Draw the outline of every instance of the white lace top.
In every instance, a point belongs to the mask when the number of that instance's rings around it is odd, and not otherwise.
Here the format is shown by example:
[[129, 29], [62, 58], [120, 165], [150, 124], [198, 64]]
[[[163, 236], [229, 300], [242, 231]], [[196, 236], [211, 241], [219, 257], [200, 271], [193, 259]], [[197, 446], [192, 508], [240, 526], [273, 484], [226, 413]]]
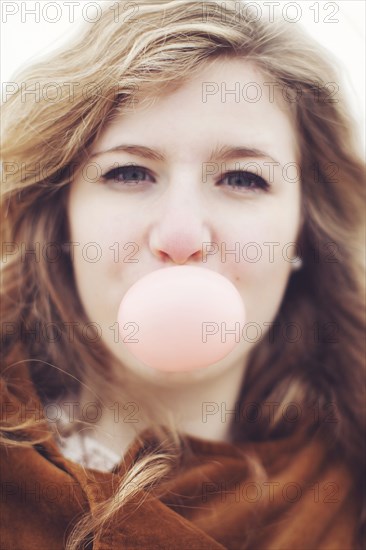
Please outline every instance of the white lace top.
[[118, 454], [112, 451], [97, 441], [89, 435], [83, 435], [83, 432], [79, 432], [71, 435], [68, 437], [57, 436], [56, 440], [63, 456], [87, 468], [91, 468], [101, 471], [110, 471], [120, 462], [121, 458]]
[[121, 461], [122, 457], [98, 441], [89, 433], [85, 430], [79, 430], [66, 437], [60, 434], [58, 427], [61, 428], [62, 433], [67, 433], [68, 429], [71, 425], [67, 412], [61, 407], [59, 403], [52, 402], [47, 404], [47, 406], [54, 406], [56, 410], [61, 411], [57, 421], [57, 428], [53, 422], [52, 427], [55, 433], [56, 442], [63, 456], [87, 468], [95, 469], [101, 471], [110, 471]]

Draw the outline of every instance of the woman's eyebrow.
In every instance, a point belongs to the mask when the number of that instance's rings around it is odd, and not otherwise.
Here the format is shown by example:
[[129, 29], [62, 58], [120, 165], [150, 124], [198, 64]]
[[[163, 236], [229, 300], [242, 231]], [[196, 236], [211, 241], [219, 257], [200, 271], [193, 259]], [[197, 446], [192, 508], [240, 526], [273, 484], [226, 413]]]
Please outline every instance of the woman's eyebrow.
[[122, 144], [117, 146], [116, 146], [106, 150], [92, 154], [90, 158], [98, 156], [111, 152], [120, 151], [125, 152], [153, 160], [158, 161], [164, 161], [166, 160], [165, 156], [157, 151], [145, 146], [137, 145]]
[[281, 166], [281, 164], [265, 151], [259, 149], [246, 146], [231, 146], [223, 145], [223, 146], [212, 151], [209, 160], [211, 162], [217, 160], [234, 160], [240, 158], [265, 158], [269, 159], [273, 162]]
[[[281, 164], [266, 152], [259, 149], [245, 146], [232, 146], [224, 145], [223, 147], [217, 148], [211, 152], [208, 162], [229, 160], [233, 160], [241, 158], [266, 158], [281, 166]], [[112, 148], [92, 154], [90, 158], [93, 158], [108, 153], [118, 151], [125, 152], [156, 161], [165, 161], [166, 157], [160, 152], [145, 146], [132, 144], [122, 144]]]

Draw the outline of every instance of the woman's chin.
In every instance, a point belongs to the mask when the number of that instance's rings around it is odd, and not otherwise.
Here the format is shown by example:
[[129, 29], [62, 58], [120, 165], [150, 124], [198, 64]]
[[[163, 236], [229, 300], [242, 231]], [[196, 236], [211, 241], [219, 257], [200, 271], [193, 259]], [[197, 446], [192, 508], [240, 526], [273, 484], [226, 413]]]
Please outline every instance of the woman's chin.
[[154, 368], [139, 360], [126, 349], [126, 353], [121, 354], [121, 349], [114, 350], [114, 354], [121, 364], [121, 370], [124, 374], [127, 370], [130, 376], [134, 376], [140, 383], [144, 383], [162, 387], [170, 388], [194, 385], [198, 382], [213, 380], [228, 370], [244, 363], [244, 357], [235, 357], [236, 354], [231, 353], [219, 361], [213, 364], [192, 370], [173, 370], [171, 371]]

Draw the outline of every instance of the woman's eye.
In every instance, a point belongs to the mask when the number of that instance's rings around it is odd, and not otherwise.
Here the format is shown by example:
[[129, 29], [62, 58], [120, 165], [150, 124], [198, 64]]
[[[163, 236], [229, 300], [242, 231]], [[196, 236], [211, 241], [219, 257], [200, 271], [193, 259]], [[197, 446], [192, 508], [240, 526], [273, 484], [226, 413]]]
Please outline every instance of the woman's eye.
[[[134, 165], [127, 165], [125, 166], [119, 166], [112, 169], [102, 176], [102, 180], [109, 182], [124, 183], [132, 186], [136, 185], [140, 182], [151, 181], [155, 180], [148, 170], [140, 166]], [[235, 171], [226, 173], [220, 182], [228, 182], [225, 184], [232, 188], [247, 189], [252, 190], [261, 189], [265, 191], [269, 189], [269, 184], [261, 177], [253, 173], [245, 171]]]
[[131, 185], [135, 185], [142, 181], [147, 181], [146, 177], [150, 178], [150, 182], [153, 178], [146, 169], [140, 166], [132, 165], [128, 165], [126, 166], [119, 166], [109, 171], [101, 177], [106, 181], [124, 182]]
[[269, 189], [269, 184], [261, 177], [253, 173], [245, 171], [232, 171], [234, 172], [229, 172], [219, 181], [224, 182], [226, 179], [228, 187], [247, 189], [261, 189], [265, 191]]

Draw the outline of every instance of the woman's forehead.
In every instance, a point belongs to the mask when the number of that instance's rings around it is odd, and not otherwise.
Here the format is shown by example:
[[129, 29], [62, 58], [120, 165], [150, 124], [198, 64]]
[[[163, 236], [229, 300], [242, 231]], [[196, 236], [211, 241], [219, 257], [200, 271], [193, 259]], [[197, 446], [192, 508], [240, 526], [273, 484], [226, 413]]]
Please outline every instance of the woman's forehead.
[[245, 60], [236, 58], [203, 65], [200, 73], [187, 80], [170, 83], [169, 88], [156, 93], [156, 89], [142, 87], [125, 108], [122, 104], [120, 111], [105, 127], [93, 151], [109, 148], [128, 139], [143, 140], [152, 143], [160, 142], [163, 147], [164, 136], [168, 137], [167, 148], [171, 144], [183, 143], [185, 138], [193, 143], [200, 137], [206, 141], [243, 141], [247, 140], [259, 148], [263, 143], [285, 141], [290, 151], [297, 140], [289, 106], [283, 107], [284, 100], [278, 86], [273, 82], [269, 81], [256, 65]]
[[[226, 55], [208, 57], [197, 64], [196, 69], [187, 76], [181, 77], [177, 71], [177, 79], [164, 81], [164, 75], [156, 76], [156, 80], [144, 81], [143, 75], [137, 75], [136, 82], [132, 88], [132, 93], [128, 95], [134, 99], [128, 103], [131, 107], [145, 104], [149, 105], [153, 102], [174, 94], [193, 85], [200, 85], [198, 92], [203, 103], [207, 102], [208, 98], [213, 97], [220, 98], [220, 101], [225, 101], [230, 94], [235, 96], [236, 101], [258, 102], [263, 97], [284, 107], [288, 106], [286, 102], [286, 98], [277, 79], [272, 75], [257, 62], [244, 56]], [[124, 90], [122, 86], [120, 91], [124, 94]]]

